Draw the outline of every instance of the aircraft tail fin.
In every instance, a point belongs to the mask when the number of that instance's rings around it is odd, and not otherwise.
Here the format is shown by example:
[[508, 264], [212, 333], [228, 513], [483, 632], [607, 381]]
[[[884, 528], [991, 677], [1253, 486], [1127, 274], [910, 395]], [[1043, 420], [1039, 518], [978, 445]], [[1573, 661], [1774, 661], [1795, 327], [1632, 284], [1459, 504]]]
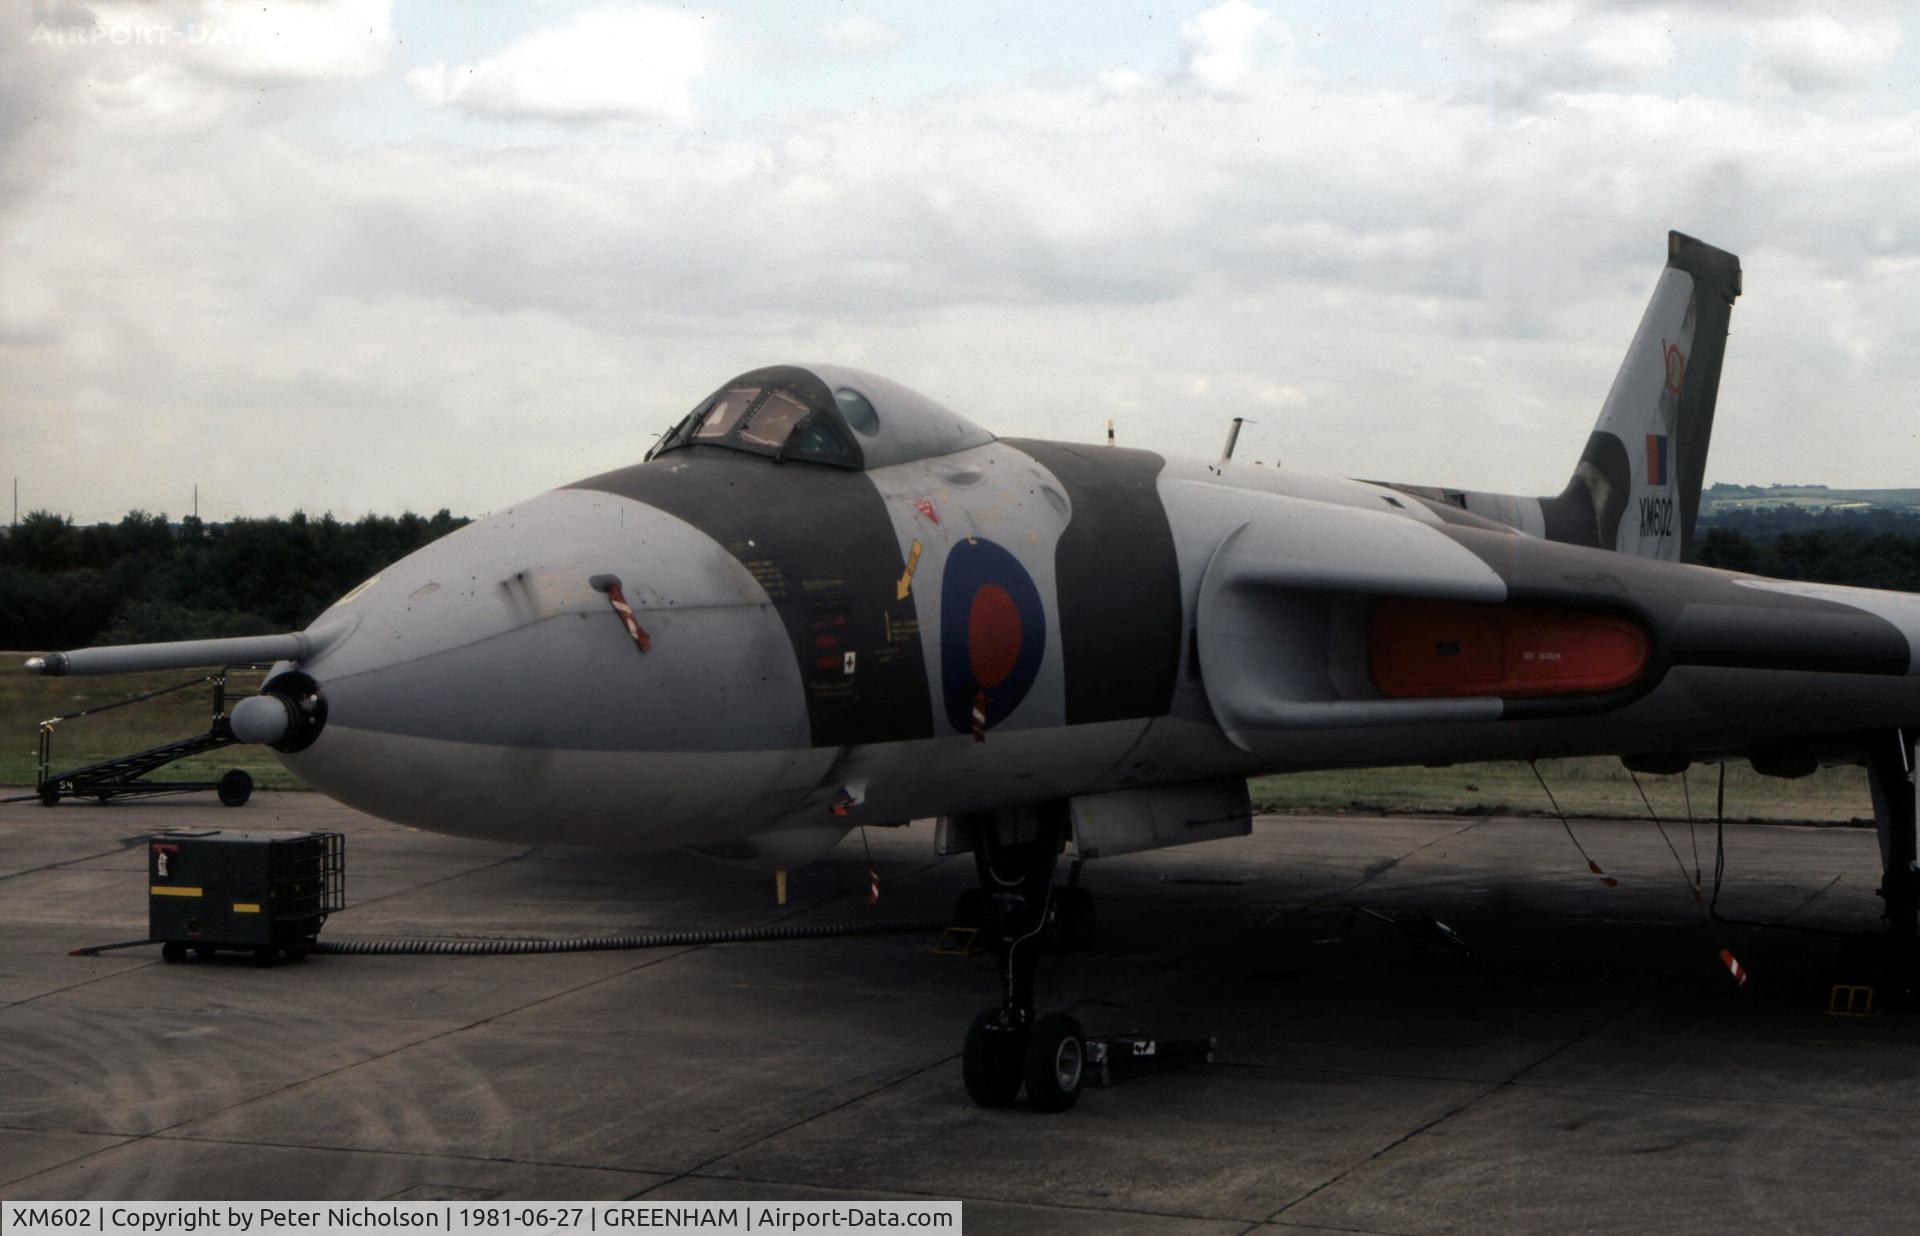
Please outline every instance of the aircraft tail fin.
[[1731, 311], [1742, 287], [1738, 257], [1677, 232], [1668, 233], [1668, 259], [1575, 471], [1561, 495], [1539, 500], [1546, 539], [1595, 546], [1644, 557], [1676, 561], [1690, 558]]

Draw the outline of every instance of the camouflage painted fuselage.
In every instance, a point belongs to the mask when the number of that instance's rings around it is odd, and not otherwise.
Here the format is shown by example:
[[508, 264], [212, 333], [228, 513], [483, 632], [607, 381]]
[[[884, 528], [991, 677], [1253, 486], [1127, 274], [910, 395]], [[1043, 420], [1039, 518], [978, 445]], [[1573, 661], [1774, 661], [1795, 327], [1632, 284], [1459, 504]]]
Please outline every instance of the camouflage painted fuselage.
[[[316, 787], [376, 815], [435, 830], [500, 838], [665, 845], [789, 829], [837, 829], [1120, 789], [1271, 771], [1591, 753], [1715, 758], [1790, 748], [1820, 751], [1861, 731], [1920, 724], [1920, 597], [1764, 580], [1544, 539], [1405, 489], [1239, 464], [1206, 465], [1117, 448], [992, 439], [948, 453], [858, 470], [766, 459], [697, 444], [551, 492], [473, 524], [393, 566], [315, 623], [352, 629], [303, 666], [327, 700], [326, 728], [287, 764]], [[1386, 698], [1370, 679], [1364, 631], [1368, 609], [1387, 596], [1627, 614], [1652, 640], [1645, 672], [1609, 691], [1521, 697]], [[643, 652], [591, 579], [618, 576], [650, 647]]]

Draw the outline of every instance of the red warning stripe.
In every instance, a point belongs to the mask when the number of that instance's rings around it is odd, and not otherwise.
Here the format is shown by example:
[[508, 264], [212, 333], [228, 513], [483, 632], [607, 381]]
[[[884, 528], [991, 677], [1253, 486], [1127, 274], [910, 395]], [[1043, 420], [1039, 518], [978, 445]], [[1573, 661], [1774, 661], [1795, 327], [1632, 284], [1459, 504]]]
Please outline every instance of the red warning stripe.
[[1606, 874], [1597, 863], [1589, 858], [1588, 864], [1590, 871], [1599, 878], [1604, 885], [1610, 888], [1618, 887], [1618, 880]]
[[621, 586], [616, 583], [608, 585], [606, 590], [611, 605], [621, 619], [638, 650], [643, 653], [649, 652], [651, 647], [650, 637], [637, 621], [633, 610], [625, 598]]
[[972, 730], [975, 741], [982, 743], [986, 740], [987, 726], [988, 698], [985, 691], [978, 691], [972, 709]]
[[867, 873], [869, 877], [869, 899], [870, 905], [877, 905], [880, 898], [880, 880], [876, 869], [870, 863], [867, 867]]
[[1728, 948], [1722, 948], [1719, 953], [1719, 958], [1736, 980], [1738, 986], [1745, 986], [1748, 980], [1748, 974]]

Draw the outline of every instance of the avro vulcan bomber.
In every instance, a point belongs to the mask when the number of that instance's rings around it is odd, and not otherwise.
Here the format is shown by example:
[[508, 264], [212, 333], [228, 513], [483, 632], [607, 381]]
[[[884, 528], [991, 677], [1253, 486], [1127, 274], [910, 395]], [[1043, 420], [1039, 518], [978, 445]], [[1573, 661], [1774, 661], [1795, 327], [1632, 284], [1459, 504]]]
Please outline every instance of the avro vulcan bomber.
[[1248, 775], [1296, 770], [1601, 754], [1647, 769], [1740, 759], [1787, 776], [1838, 760], [1870, 766], [1887, 868], [1886, 909], [1901, 940], [1915, 932], [1913, 730], [1920, 725], [1920, 596], [1764, 579], [1688, 564], [1739, 264], [1734, 256], [1675, 232], [1643, 319], [1564, 491], [1536, 498], [1319, 477], [1230, 460], [1180, 460], [1141, 450], [1003, 437], [890, 380], [832, 365], [780, 365], [742, 373], [699, 402], [642, 461], [556, 489], [487, 517], [386, 568], [292, 635], [56, 652], [29, 663], [51, 675], [278, 660], [262, 692], [233, 709], [235, 734], [271, 746], [302, 780], [352, 807], [412, 826], [481, 838], [662, 847], [736, 841], [784, 868], [825, 852], [851, 829], [937, 816], [940, 848], [975, 855], [988, 934], [999, 942], [1006, 992], [968, 1032], [964, 1080], [976, 1101], [1066, 1108], [1078, 1097], [1083, 1036], [1072, 1018], [1033, 1009], [1034, 952], [1086, 896], [1055, 886], [1055, 865], [1248, 832]]

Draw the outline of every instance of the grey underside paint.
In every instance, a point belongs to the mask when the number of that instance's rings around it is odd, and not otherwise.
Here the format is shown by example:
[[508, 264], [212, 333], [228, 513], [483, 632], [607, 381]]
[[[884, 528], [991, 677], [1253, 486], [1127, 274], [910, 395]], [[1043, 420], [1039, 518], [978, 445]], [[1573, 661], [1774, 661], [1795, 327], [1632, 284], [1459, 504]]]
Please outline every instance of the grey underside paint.
[[1652, 692], [1618, 709], [1599, 716], [1339, 729], [1245, 731], [1243, 735], [1251, 750], [1239, 767], [1248, 773], [1588, 755], [1630, 755], [1653, 752], [1696, 759], [1736, 758], [1776, 749], [1803, 745], [1844, 747], [1867, 730], [1920, 725], [1920, 704], [1912, 679], [1773, 671], [1682, 668], [1671, 671]]
[[[882, 822], [1125, 789], [1266, 772], [1585, 754], [1671, 753], [1703, 758], [1746, 754], [1869, 729], [1920, 723], [1920, 708], [1911, 678], [1681, 667], [1649, 695], [1603, 717], [1247, 732], [1249, 751], [1233, 748], [1213, 728], [1171, 719], [1155, 722], [1150, 740], [1136, 745], [1137, 727], [1118, 723], [1028, 731], [980, 747], [960, 738], [878, 745], [870, 753], [887, 771], [847, 823]], [[526, 842], [672, 844], [822, 823], [827, 809], [815, 791], [831, 770], [832, 751], [647, 753], [500, 747], [341, 729], [329, 731], [337, 771], [322, 787], [347, 804], [423, 828]], [[1116, 765], [1115, 753], [1132, 746], [1136, 758]], [[286, 758], [299, 771], [312, 753]]]

